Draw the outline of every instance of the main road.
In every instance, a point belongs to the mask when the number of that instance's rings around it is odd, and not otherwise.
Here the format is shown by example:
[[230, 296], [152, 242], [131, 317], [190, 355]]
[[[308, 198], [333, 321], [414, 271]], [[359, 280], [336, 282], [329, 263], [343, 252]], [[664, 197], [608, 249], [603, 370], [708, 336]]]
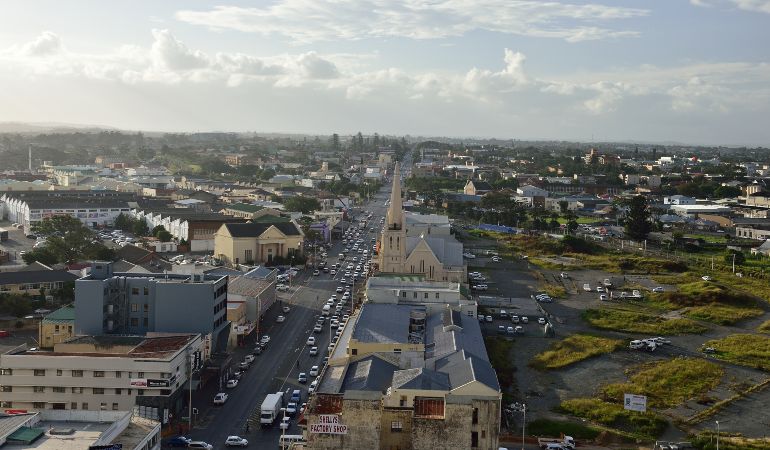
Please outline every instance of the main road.
[[[299, 372], [308, 373], [312, 366], [321, 365], [332, 336], [327, 321], [321, 334], [313, 333], [312, 329], [323, 305], [339, 285], [340, 274], [333, 276], [323, 273], [315, 277], [306, 269], [294, 280], [289, 295], [279, 294], [280, 303], [272, 307], [262, 322], [260, 333], [269, 335], [271, 339], [265, 350], [254, 362], [242, 377], [237, 387], [226, 390], [230, 397], [223, 406], [212, 407], [213, 396], [217, 391], [216, 387], [210, 387], [202, 392], [197, 392], [193, 399], [193, 407], [198, 409], [199, 414], [189, 437], [211, 443], [215, 449], [224, 448], [224, 440], [231, 435], [238, 435], [249, 440], [249, 448], [263, 449], [276, 449], [281, 431], [277, 425], [264, 429], [259, 426], [260, 405], [267, 394], [285, 390], [301, 389], [303, 394], [301, 403], [307, 401], [307, 384], [298, 384], [297, 379]], [[370, 241], [380, 230], [380, 218], [384, 215], [387, 191], [380, 191], [355, 216], [360, 217], [372, 211], [373, 215], [363, 235], [364, 248], [371, 248]], [[345, 246], [338, 240], [328, 252], [328, 264], [333, 264]], [[310, 335], [316, 336], [318, 355], [310, 356], [307, 340]], [[240, 362], [252, 348], [236, 349], [233, 355], [235, 362]], [[283, 323], [276, 323], [276, 317], [281, 313], [281, 306], [289, 306], [291, 310]], [[294, 421], [286, 434], [301, 434]], [[249, 431], [245, 432], [247, 422]]]

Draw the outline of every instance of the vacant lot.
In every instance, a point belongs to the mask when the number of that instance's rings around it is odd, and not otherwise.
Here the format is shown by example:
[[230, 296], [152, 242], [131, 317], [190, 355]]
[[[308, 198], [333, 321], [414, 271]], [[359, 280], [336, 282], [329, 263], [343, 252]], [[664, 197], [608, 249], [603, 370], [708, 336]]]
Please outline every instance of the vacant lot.
[[709, 305], [689, 307], [682, 313], [687, 317], [722, 325], [731, 325], [744, 320], [761, 316], [764, 312], [763, 310], [756, 308], [739, 307], [726, 305], [714, 304]]
[[666, 420], [657, 414], [652, 412], [641, 413], [625, 410], [621, 404], [609, 403], [595, 398], [579, 398], [562, 402], [559, 408], [562, 412], [594, 422], [641, 438], [654, 439], [664, 431], [668, 424]]
[[601, 308], [599, 309], [587, 309], [582, 316], [589, 324], [597, 328], [611, 330], [636, 333], [670, 335], [694, 333], [701, 333], [707, 331], [705, 327], [692, 320], [680, 318], [667, 319], [650, 313], [620, 309]]
[[558, 369], [592, 357], [611, 352], [623, 347], [624, 342], [620, 340], [582, 334], [576, 334], [554, 343], [548, 350], [535, 356], [530, 363], [530, 366], [541, 370]]
[[744, 334], [735, 334], [720, 339], [708, 341], [704, 345], [715, 349], [714, 357], [725, 361], [769, 371], [770, 371], [770, 337], [764, 335]]
[[699, 280], [680, 284], [677, 291], [650, 295], [649, 305], [668, 310], [681, 310], [684, 316], [722, 325], [731, 325], [743, 320], [760, 316], [764, 313], [755, 297], [746, 294], [716, 283]]
[[770, 333], [770, 320], [768, 320], [764, 322], [758, 327], [758, 331], [761, 332], [766, 333]]
[[624, 393], [631, 393], [648, 396], [648, 405], [655, 407], [673, 407], [697, 396], [706, 393], [718, 385], [724, 373], [723, 368], [717, 364], [697, 358], [678, 357], [667, 361], [643, 364], [637, 368], [631, 369], [631, 375], [628, 382], [611, 384], [602, 389], [603, 399], [616, 403], [622, 403]]

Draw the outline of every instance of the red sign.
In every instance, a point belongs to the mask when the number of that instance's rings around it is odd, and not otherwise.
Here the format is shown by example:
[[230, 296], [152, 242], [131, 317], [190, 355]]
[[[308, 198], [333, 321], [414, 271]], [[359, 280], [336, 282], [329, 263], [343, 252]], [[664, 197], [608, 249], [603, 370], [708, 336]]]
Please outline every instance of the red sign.
[[6, 409], [3, 411], [7, 414], [12, 415], [27, 414], [28, 412], [27, 410], [13, 409]]

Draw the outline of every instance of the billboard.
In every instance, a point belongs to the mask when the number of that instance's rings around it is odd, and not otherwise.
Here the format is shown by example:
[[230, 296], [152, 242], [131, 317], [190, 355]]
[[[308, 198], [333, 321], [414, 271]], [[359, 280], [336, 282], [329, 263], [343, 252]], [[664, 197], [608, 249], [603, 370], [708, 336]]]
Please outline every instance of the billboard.
[[310, 433], [325, 434], [347, 434], [348, 430], [347, 425], [341, 424], [338, 415], [322, 415], [324, 414], [318, 416], [318, 423], [313, 424], [309, 424]]
[[643, 395], [628, 394], [624, 394], [624, 409], [634, 411], [642, 412], [646, 412], [647, 397]]
[[130, 386], [140, 388], [151, 388], [166, 387], [170, 387], [172, 380], [170, 379], [144, 379], [132, 378], [130, 381]]

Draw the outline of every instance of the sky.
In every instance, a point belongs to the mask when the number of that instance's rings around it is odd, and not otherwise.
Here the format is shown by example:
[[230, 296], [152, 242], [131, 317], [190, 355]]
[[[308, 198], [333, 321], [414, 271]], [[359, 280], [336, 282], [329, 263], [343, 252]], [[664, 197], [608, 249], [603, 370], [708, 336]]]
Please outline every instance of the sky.
[[73, 123], [153, 131], [243, 131], [349, 135], [357, 132], [399, 135], [598, 141], [676, 142], [711, 145], [770, 145], [770, 0], [354, 0], [190, 1], [4, 0], [0, 5], [0, 121]]

